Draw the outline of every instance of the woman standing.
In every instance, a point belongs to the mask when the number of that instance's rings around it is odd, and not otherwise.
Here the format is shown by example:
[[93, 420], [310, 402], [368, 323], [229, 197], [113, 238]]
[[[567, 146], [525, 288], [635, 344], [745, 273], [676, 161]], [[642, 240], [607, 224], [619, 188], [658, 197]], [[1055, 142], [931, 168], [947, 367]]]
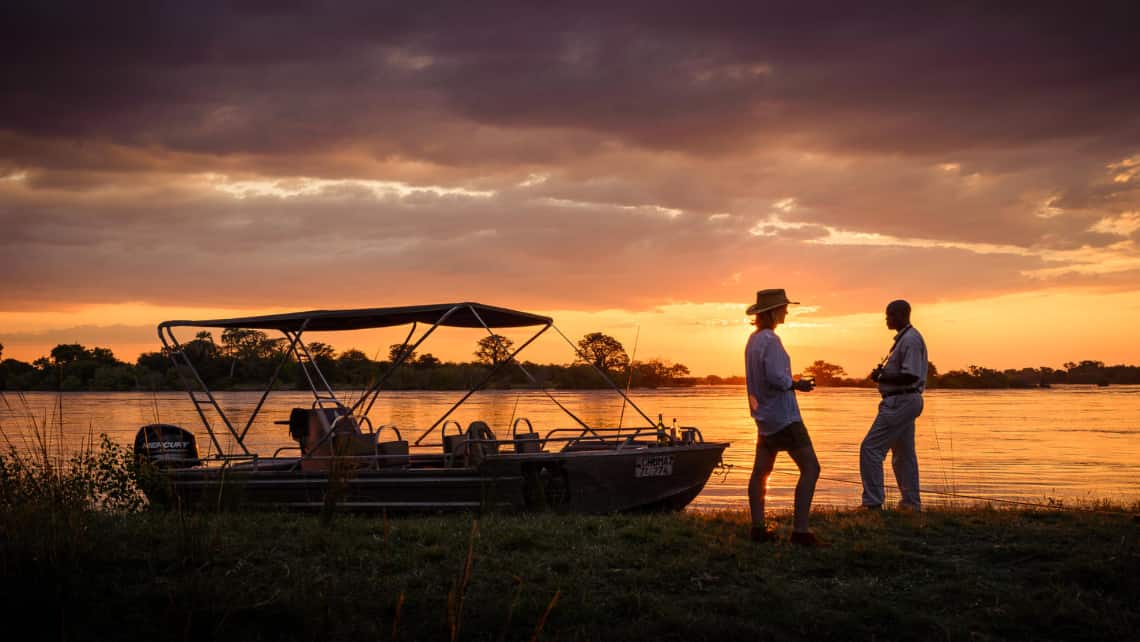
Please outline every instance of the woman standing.
[[747, 309], [747, 314], [755, 316], [756, 329], [750, 337], [745, 350], [747, 391], [751, 414], [757, 424], [758, 434], [754, 467], [749, 484], [749, 502], [752, 520], [751, 539], [758, 542], [775, 541], [776, 535], [766, 527], [764, 508], [766, 488], [778, 452], [786, 451], [799, 468], [800, 475], [795, 490], [794, 524], [791, 542], [807, 546], [819, 546], [823, 543], [808, 529], [809, 513], [820, 468], [812, 443], [799, 411], [795, 391], [809, 392], [814, 389], [814, 382], [806, 380], [793, 381], [789, 357], [774, 329], [785, 320], [789, 301], [783, 289], [758, 290], [756, 303]]

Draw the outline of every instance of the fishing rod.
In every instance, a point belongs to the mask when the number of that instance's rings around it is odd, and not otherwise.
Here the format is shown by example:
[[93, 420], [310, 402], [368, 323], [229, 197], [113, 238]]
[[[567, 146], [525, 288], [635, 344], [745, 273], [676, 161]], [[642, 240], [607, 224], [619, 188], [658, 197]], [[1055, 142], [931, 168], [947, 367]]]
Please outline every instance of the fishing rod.
[[627, 368], [627, 379], [626, 394], [623, 398], [623, 402], [619, 419], [618, 429], [620, 434], [622, 426], [627, 398], [629, 394], [631, 386], [633, 370], [633, 365], [637, 350], [639, 340], [640, 328], [638, 324], [636, 331], [632, 355]]

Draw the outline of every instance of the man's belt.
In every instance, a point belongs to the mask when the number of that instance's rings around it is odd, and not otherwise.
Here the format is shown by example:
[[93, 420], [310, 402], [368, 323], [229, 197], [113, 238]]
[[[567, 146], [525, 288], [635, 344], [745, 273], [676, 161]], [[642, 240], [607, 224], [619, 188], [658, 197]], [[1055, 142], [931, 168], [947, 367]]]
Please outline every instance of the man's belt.
[[923, 391], [916, 387], [907, 388], [899, 390], [883, 392], [880, 392], [882, 398], [884, 398], [901, 395], [908, 394], [919, 393]]

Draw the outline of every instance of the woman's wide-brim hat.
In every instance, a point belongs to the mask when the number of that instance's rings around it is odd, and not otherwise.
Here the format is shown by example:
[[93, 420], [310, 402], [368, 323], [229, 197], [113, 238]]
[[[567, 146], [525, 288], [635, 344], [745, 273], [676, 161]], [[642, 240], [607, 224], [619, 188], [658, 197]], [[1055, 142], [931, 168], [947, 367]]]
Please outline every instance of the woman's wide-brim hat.
[[756, 303], [749, 307], [746, 312], [747, 315], [754, 315], [789, 304], [797, 304], [800, 302], [790, 301], [787, 296], [784, 289], [765, 289], [757, 291], [757, 298]]

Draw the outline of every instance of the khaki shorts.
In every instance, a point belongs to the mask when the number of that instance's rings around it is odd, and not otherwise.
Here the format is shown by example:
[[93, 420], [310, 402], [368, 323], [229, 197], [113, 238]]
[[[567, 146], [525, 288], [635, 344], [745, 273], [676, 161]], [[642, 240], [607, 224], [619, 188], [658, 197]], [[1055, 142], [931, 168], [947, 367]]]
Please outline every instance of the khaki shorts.
[[811, 447], [812, 443], [805, 425], [798, 421], [787, 425], [771, 435], [758, 435], [757, 446], [762, 446], [771, 452], [798, 450], [807, 447]]

